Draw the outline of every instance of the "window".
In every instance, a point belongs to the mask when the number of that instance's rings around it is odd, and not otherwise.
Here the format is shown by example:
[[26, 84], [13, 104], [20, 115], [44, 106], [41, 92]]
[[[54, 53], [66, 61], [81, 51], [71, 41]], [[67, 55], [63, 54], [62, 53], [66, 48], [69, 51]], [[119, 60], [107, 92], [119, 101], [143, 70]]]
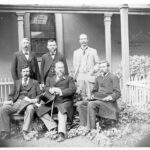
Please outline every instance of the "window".
[[47, 41], [50, 39], [55, 39], [56, 41], [56, 33], [55, 22], [55, 18], [54, 14], [44, 13], [31, 13], [30, 18], [30, 26], [31, 42], [31, 47], [32, 51], [36, 52], [37, 56], [37, 57], [41, 57], [44, 53], [48, 52], [47, 47]]

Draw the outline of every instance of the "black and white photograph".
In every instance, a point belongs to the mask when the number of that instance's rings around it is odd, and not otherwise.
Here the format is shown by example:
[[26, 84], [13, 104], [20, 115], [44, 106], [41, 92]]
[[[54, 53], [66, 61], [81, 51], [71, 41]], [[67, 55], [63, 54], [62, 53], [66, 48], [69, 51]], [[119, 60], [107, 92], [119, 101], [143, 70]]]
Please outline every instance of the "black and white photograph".
[[37, 0], [28, 1], [10, 0], [6, 1], [0, 0], [0, 148], [25, 148], [23, 147], [34, 148], [82, 148], [127, 148], [150, 147], [150, 1], [142, 0], [140, 2], [125, 0], [104, 0]]

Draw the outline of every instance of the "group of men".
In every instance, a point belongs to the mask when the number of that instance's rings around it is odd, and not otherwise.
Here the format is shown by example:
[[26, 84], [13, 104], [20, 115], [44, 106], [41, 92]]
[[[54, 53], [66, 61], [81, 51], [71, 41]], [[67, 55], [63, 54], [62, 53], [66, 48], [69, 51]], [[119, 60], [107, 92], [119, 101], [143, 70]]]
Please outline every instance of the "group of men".
[[[118, 110], [117, 104], [116, 100], [120, 97], [120, 92], [119, 81], [116, 76], [109, 72], [109, 63], [106, 61], [99, 61], [97, 50], [92, 48], [88, 46], [88, 38], [86, 34], [81, 34], [79, 37], [80, 48], [74, 51], [73, 56], [74, 77], [69, 76], [68, 69], [65, 57], [57, 51], [57, 46], [55, 40], [48, 40], [47, 45], [49, 52], [42, 56], [41, 67], [41, 71], [40, 71], [37, 60], [35, 54], [31, 51], [30, 46], [30, 42], [28, 39], [24, 38], [21, 43], [22, 46], [21, 51], [15, 52], [12, 63], [11, 71], [14, 82], [14, 85], [11, 92], [8, 97], [8, 101], [5, 101], [3, 105], [0, 109], [0, 124], [1, 140], [5, 139], [9, 136], [10, 132], [10, 122], [11, 114], [16, 113], [24, 113], [24, 121], [22, 129], [23, 136], [25, 140], [30, 140], [30, 137], [28, 135], [30, 127], [35, 111], [39, 117], [44, 123], [48, 130], [49, 131], [54, 131], [58, 132], [58, 137], [57, 142], [65, 141], [67, 133], [66, 126], [68, 119], [72, 120], [73, 116], [73, 97], [75, 93], [82, 94], [82, 101], [77, 102], [77, 109], [79, 112], [80, 124], [82, 128], [85, 135], [91, 131], [92, 129], [96, 129], [96, 115], [106, 118], [117, 120]], [[48, 93], [52, 96], [54, 96], [54, 100], [53, 103], [46, 103], [40, 98], [43, 93]], [[52, 113], [52, 104], [58, 111], [58, 124], [54, 121], [50, 114], [50, 110]]]

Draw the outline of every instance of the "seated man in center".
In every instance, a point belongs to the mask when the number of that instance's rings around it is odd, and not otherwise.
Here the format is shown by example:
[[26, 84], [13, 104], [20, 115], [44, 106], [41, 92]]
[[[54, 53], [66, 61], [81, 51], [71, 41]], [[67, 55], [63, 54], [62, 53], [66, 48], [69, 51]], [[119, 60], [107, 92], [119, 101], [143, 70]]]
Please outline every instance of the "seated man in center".
[[[65, 140], [66, 133], [66, 129], [67, 117], [71, 120], [72, 120], [73, 110], [73, 100], [72, 96], [75, 94], [76, 90], [75, 84], [73, 78], [69, 76], [65, 75], [64, 64], [64, 63], [60, 61], [55, 64], [55, 69], [56, 75], [51, 78], [48, 77], [46, 80], [46, 92], [50, 92], [50, 94], [55, 94], [56, 96], [54, 100], [54, 108], [55, 106], [58, 110], [58, 137], [57, 141], [60, 142], [64, 140]], [[39, 114], [40, 113], [37, 113], [46, 126], [49, 132], [50, 131], [54, 130], [57, 128], [57, 124], [56, 123], [51, 117], [48, 112], [51, 110], [51, 104], [49, 107], [44, 105], [42, 105], [37, 109], [39, 110], [43, 109], [43, 113]]]
[[80, 120], [80, 124], [83, 131], [83, 135], [85, 135], [94, 129], [96, 129], [96, 115], [97, 115], [104, 118], [115, 120], [117, 120], [118, 112], [119, 111], [116, 100], [121, 96], [119, 81], [118, 77], [109, 72], [109, 63], [106, 61], [102, 61], [100, 64], [100, 74], [96, 79], [96, 81], [94, 87], [92, 91], [91, 100], [89, 101], [84, 101], [78, 105], [79, 116]]

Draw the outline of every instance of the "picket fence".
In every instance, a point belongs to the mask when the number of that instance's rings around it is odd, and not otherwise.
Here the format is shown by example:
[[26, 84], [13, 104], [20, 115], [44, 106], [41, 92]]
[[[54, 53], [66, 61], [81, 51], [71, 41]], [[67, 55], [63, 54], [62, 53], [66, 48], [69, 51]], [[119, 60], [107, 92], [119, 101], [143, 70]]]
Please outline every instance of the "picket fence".
[[130, 82], [127, 83], [128, 95], [127, 101], [126, 102], [127, 104], [136, 108], [141, 111], [147, 111], [150, 107], [150, 80], [149, 80], [145, 78], [139, 79], [141, 78], [137, 78], [135, 79], [130, 79]]
[[[127, 83], [128, 95], [128, 97], [126, 103], [131, 106], [135, 107], [140, 110], [145, 111], [150, 107], [150, 81], [145, 79], [130, 79], [130, 82]], [[8, 94], [9, 94], [13, 84], [13, 80], [10, 78], [0, 78], [0, 105], [8, 98]]]
[[13, 84], [13, 80], [10, 78], [0, 78], [0, 105], [2, 105], [2, 104], [6, 99], [7, 101], [8, 95], [10, 92]]

